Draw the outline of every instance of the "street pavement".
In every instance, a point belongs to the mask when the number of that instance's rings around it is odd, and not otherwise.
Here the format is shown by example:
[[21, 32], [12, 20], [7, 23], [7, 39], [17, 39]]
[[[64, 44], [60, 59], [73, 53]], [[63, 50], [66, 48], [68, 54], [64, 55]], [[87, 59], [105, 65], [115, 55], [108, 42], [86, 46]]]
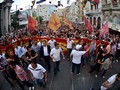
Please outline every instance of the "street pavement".
[[[81, 73], [80, 75], [72, 74], [71, 73], [71, 62], [69, 61], [62, 60], [60, 64], [60, 72], [58, 72], [57, 76], [54, 76], [53, 71], [53, 69], [49, 75], [48, 82], [46, 88], [41, 88], [41, 87], [37, 85], [36, 87], [35, 85], [36, 89], [37, 90], [90, 90], [91, 86], [92, 87], [96, 90], [98, 90], [98, 89], [102, 83], [103, 82], [109, 78], [111, 76], [116, 73], [120, 72], [120, 63], [118, 62], [113, 63], [112, 65], [113, 67], [107, 71], [109, 72], [106, 73], [106, 77], [103, 79], [101, 75], [102, 72], [100, 72], [97, 78], [96, 78], [94, 73], [93, 72], [90, 76], [89, 74], [90, 73], [88, 73], [90, 69], [89, 65], [86, 65], [86, 67], [81, 66]], [[1, 73], [0, 74], [0, 90], [10, 90], [10, 86], [7, 82], [3, 77]], [[112, 88], [108, 89], [111, 90], [120, 90], [120, 82], [115, 82], [115, 83]], [[21, 90], [19, 86], [16, 83], [14, 89], [15, 90]], [[28, 90], [27, 86], [26, 88], [25, 86], [25, 90]], [[52, 67], [52, 64], [51, 65]]]

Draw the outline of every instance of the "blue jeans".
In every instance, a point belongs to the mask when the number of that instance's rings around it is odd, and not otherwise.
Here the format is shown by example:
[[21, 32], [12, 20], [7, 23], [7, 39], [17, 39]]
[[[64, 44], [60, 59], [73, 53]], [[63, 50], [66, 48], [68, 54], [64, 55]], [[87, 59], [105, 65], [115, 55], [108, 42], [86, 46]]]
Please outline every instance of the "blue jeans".
[[46, 84], [44, 78], [42, 79], [35, 79], [35, 83], [40, 85], [41, 86], [45, 86]]

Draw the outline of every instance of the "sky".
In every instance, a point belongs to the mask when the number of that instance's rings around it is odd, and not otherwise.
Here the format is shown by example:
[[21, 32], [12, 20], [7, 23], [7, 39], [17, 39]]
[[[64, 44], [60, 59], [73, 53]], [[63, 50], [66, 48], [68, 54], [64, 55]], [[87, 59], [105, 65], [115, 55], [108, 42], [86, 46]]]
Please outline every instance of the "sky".
[[[11, 10], [14, 11], [16, 10], [16, 6], [17, 8], [18, 9], [22, 8], [25, 9], [29, 9], [32, 4], [32, 3], [30, 2], [34, 0], [13, 0], [14, 2], [12, 5]], [[67, 5], [67, 0], [46, 0], [44, 3], [40, 3], [43, 4], [49, 4], [49, 1], [53, 2], [51, 3], [53, 4], [57, 4], [58, 1], [61, 1], [61, 5], [62, 3], [65, 8]], [[77, 1], [75, 0], [70, 0], [70, 4], [69, 5], [73, 2]], [[37, 6], [37, 4], [35, 4], [34, 8], [38, 7]], [[40, 0], [35, 0], [38, 1]]]

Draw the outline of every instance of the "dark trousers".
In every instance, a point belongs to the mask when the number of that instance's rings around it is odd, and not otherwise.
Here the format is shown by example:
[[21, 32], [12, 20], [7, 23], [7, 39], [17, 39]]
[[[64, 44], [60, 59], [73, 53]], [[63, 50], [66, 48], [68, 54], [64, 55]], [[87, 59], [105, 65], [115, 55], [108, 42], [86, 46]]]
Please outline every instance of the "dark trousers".
[[24, 87], [23, 86], [18, 79], [14, 80], [16, 84], [17, 83], [22, 90], [24, 90]]
[[96, 63], [94, 67], [88, 72], [91, 73], [94, 71], [97, 71], [97, 74], [99, 72], [100, 68], [101, 65], [97, 63]]
[[47, 66], [48, 70], [49, 72], [51, 68], [50, 63], [50, 56], [44, 56], [44, 60]]
[[60, 61], [56, 61], [55, 63], [54, 61], [54, 74], [56, 75], [59, 70]]
[[105, 76], [107, 70], [102, 69], [104, 70], [103, 71], [102, 76]]
[[5, 76], [3, 77], [7, 80], [11, 87], [13, 87], [13, 84], [7, 76]]
[[80, 68], [81, 64], [78, 64], [72, 63], [72, 72], [74, 73], [76, 67], [77, 69], [77, 74], [81, 73], [80, 72]]
[[21, 82], [29, 87], [33, 87], [33, 83], [32, 85], [29, 81], [24, 80], [26, 81], [23, 81]]
[[45, 87], [46, 85], [45, 79], [44, 78], [42, 79], [35, 79], [35, 83], [40, 85], [41, 86]]
[[70, 59], [70, 56], [72, 49], [68, 49], [67, 47], [67, 59]]

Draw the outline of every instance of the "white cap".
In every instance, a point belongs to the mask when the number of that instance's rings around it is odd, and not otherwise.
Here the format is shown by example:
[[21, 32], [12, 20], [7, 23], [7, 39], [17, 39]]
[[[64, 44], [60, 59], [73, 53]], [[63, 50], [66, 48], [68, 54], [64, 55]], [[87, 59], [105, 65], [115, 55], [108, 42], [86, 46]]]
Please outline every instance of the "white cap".
[[79, 49], [83, 46], [80, 45], [76, 45], [76, 49]]

